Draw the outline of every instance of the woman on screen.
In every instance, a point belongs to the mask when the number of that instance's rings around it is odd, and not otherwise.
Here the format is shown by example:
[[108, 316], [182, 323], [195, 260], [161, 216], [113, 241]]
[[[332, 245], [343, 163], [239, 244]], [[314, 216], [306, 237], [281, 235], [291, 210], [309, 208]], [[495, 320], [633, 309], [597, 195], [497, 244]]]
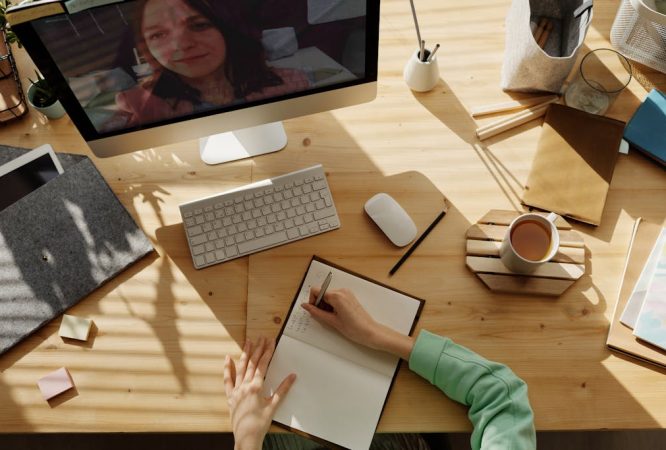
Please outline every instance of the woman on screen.
[[116, 104], [128, 121], [127, 126], [133, 126], [183, 116], [213, 108], [267, 98], [307, 89], [310, 83], [301, 71], [290, 69], [273, 69], [266, 66], [262, 44], [230, 26], [217, 10], [213, 0], [146, 0], [140, 10], [137, 34], [137, 45], [153, 68], [153, 74], [135, 88], [119, 93], [116, 97]]

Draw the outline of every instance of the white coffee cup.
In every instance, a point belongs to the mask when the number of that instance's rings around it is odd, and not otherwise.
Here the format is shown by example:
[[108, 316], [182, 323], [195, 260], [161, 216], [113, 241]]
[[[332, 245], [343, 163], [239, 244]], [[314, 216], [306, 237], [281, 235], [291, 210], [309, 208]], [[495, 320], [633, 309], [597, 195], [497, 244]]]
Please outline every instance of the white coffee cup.
[[[554, 223], [558, 216], [557, 214], [551, 213], [546, 216], [533, 213], [528, 213], [520, 216], [512, 221], [502, 242], [500, 249], [500, 258], [503, 264], [510, 270], [517, 273], [530, 273], [536, 270], [539, 266], [553, 258], [559, 249], [560, 239], [558, 230]], [[537, 260], [527, 259], [519, 254], [511, 241], [513, 232], [517, 226], [526, 221], [534, 221], [540, 223], [550, 231], [550, 245], [545, 255], [541, 259]]]

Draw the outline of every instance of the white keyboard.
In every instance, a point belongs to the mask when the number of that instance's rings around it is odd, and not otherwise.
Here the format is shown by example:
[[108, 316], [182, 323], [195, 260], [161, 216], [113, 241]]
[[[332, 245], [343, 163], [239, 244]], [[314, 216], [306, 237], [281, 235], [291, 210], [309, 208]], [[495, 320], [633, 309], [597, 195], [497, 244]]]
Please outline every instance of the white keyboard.
[[243, 187], [180, 205], [180, 209], [195, 268], [199, 269], [339, 228], [340, 222], [322, 166], [319, 165], [247, 185]]

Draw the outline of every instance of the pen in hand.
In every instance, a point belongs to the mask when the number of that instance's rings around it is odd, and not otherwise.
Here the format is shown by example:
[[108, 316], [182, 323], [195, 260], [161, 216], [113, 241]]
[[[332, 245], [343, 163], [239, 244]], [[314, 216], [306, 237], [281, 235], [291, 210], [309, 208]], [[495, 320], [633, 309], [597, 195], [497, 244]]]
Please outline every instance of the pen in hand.
[[330, 283], [332, 278], [332, 272], [329, 272], [322, 285], [319, 294], [316, 299], [314, 305], [319, 308], [327, 310], [333, 309], [323, 300], [323, 298]]

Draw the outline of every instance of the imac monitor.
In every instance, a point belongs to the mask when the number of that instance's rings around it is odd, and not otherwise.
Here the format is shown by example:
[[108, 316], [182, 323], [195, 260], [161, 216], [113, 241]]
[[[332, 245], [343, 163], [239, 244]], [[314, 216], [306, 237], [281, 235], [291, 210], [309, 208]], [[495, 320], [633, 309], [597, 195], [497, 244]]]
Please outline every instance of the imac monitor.
[[202, 159], [211, 164], [238, 159], [281, 149], [287, 143], [281, 120], [369, 101], [376, 96], [379, 13], [379, 0], [40, 0], [8, 8], [7, 19], [39, 69], [54, 88], [73, 122], [96, 155], [106, 157], [200, 137]]

